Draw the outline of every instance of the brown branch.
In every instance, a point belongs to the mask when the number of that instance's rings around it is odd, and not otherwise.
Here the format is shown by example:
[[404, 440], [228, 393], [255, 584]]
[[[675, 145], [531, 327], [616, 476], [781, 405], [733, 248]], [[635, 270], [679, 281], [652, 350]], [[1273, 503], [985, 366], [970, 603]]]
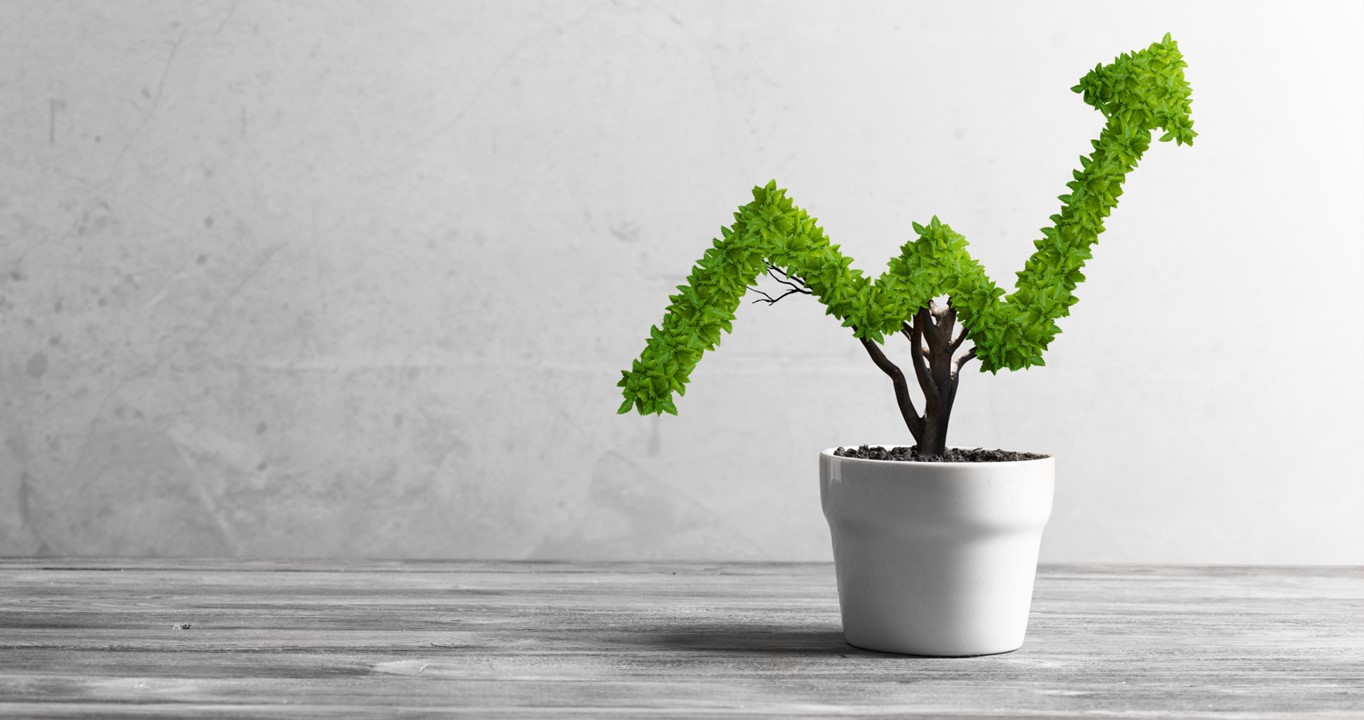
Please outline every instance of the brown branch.
[[977, 357], [977, 350], [974, 346], [955, 361], [953, 368], [953, 374], [955, 375], [959, 374], [962, 367], [968, 362]]
[[866, 339], [859, 339], [875, 364], [887, 375], [892, 379], [896, 400], [902, 416], [916, 443], [921, 442], [923, 430], [923, 419], [919, 416], [910, 396], [906, 379], [901, 369], [888, 359], [879, 346], [873, 341]]
[[966, 339], [967, 335], [966, 329], [963, 327], [959, 335], [955, 338], [951, 344], [950, 349], [952, 353], [955, 353]]
[[932, 323], [928, 309], [922, 307], [916, 315], [911, 336], [913, 347], [911, 355], [917, 380], [924, 394], [926, 403], [926, 412], [935, 413], [940, 395], [925, 363], [924, 340], [924, 327]]
[[941, 306], [934, 302], [930, 302], [929, 313], [932, 318], [931, 324], [924, 329], [929, 352], [929, 369], [934, 385], [939, 390], [939, 399], [942, 404], [939, 409], [944, 412], [950, 411], [950, 400], [952, 380], [952, 354], [949, 348], [953, 329], [955, 327], [956, 311], [949, 306]]
[[[907, 321], [902, 324], [901, 332], [912, 345], [914, 345], [914, 336], [915, 326]], [[919, 348], [919, 352], [926, 358], [928, 357], [928, 350], [921, 341], [917, 346]]]
[[937, 340], [944, 341], [951, 336], [956, 323], [956, 314], [955, 309], [951, 307], [950, 300], [946, 306], [938, 306], [935, 301], [930, 301], [930, 307], [931, 313], [935, 319]]

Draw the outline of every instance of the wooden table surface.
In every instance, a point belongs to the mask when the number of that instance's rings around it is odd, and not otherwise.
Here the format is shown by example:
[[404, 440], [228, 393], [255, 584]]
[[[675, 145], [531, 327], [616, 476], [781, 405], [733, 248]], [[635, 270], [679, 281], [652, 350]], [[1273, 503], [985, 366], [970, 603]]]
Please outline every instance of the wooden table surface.
[[831, 564], [563, 564], [551, 563], [0, 559], [0, 716], [7, 717], [400, 717], [416, 715], [495, 717], [890, 716], [1364, 717], [1364, 568], [1044, 567], [1039, 572], [1027, 644], [1014, 653], [967, 659], [914, 658], [857, 650], [842, 640]]

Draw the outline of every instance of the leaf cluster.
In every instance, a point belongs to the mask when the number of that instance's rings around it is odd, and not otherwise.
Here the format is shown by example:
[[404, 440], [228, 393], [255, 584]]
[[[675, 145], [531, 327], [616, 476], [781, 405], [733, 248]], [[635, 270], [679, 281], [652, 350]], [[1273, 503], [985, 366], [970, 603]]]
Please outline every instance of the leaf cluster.
[[1056, 323], [1078, 300], [1073, 291], [1085, 278], [1081, 271], [1122, 192], [1123, 181], [1149, 147], [1152, 129], [1165, 129], [1162, 139], [1190, 145], [1195, 135], [1189, 114], [1190, 90], [1183, 77], [1184, 60], [1168, 33], [1162, 41], [1089, 72], [1074, 89], [1108, 118], [1105, 126], [1067, 185], [1060, 212], [1052, 216], [1018, 278], [1015, 292], [1007, 295], [968, 253], [966, 239], [934, 216], [927, 225], [913, 224], [917, 238], [905, 244], [880, 277], [870, 280], [826, 235], [813, 219], [772, 182], [753, 189], [753, 201], [741, 207], [670, 299], [661, 324], [651, 328], [645, 349], [618, 383], [625, 398], [618, 412], [677, 413], [673, 394], [682, 395], [702, 354], [717, 347], [724, 332], [730, 332], [740, 300], [770, 263], [804, 285], [823, 306], [858, 338], [883, 343], [935, 297], [947, 295], [981, 362], [982, 371], [1014, 370], [1044, 364], [1042, 354], [1060, 330]]
[[1082, 78], [1071, 90], [1081, 93], [1085, 102], [1096, 108], [1108, 118], [1120, 117], [1127, 126], [1150, 129], [1160, 128], [1166, 131], [1159, 140], [1191, 145], [1197, 133], [1193, 131], [1191, 116], [1191, 90], [1184, 77], [1183, 70], [1187, 66], [1175, 42], [1168, 32], [1162, 40], [1139, 52], [1122, 54], [1108, 66], [1099, 66]]

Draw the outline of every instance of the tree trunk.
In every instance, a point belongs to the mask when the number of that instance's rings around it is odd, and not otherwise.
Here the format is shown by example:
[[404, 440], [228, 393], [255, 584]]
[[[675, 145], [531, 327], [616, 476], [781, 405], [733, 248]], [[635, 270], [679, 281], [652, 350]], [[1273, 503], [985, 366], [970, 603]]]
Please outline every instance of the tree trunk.
[[941, 456], [946, 453], [948, 428], [962, 366], [976, 355], [974, 348], [958, 357], [954, 356], [966, 338], [964, 329], [954, 340], [953, 335], [956, 323], [956, 312], [950, 305], [940, 306], [931, 301], [929, 307], [920, 309], [913, 320], [904, 324], [902, 332], [911, 343], [911, 355], [915, 377], [924, 397], [924, 414], [919, 415], [909, 395], [905, 374], [873, 342], [864, 340], [863, 344], [875, 363], [891, 378], [894, 385], [897, 404], [921, 456]]
[[917, 444], [920, 456], [943, 456], [946, 452], [946, 441], [945, 424], [938, 421], [947, 419], [942, 416], [934, 417], [930, 415], [925, 417], [925, 431], [923, 436]]

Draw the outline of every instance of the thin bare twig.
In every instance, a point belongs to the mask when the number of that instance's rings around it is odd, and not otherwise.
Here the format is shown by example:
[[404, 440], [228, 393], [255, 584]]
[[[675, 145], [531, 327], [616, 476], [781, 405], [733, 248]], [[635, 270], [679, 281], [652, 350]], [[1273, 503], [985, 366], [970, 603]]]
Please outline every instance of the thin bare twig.
[[[752, 303], [765, 303], [771, 305], [792, 294], [800, 293], [802, 291], [795, 289], [789, 290], [774, 298], [764, 291], [755, 287], [750, 287], [749, 289], [763, 296], [762, 298], [756, 298]], [[805, 294], [810, 294], [807, 290]]]
[[[779, 283], [786, 285], [795, 291], [805, 294], [812, 294], [812, 291], [798, 278], [793, 279], [788, 273], [770, 263], [766, 263], [767, 274]], [[776, 276], [779, 272], [781, 277]]]
[[[771, 305], [792, 294], [812, 294], [812, 291], [796, 279], [792, 279], [791, 276], [770, 263], [767, 263], [767, 273], [773, 280], [791, 289], [774, 298], [768, 293], [754, 286], [748, 288], [764, 297], [753, 300], [754, 304], [761, 302]], [[782, 277], [777, 277], [779, 272]]]

